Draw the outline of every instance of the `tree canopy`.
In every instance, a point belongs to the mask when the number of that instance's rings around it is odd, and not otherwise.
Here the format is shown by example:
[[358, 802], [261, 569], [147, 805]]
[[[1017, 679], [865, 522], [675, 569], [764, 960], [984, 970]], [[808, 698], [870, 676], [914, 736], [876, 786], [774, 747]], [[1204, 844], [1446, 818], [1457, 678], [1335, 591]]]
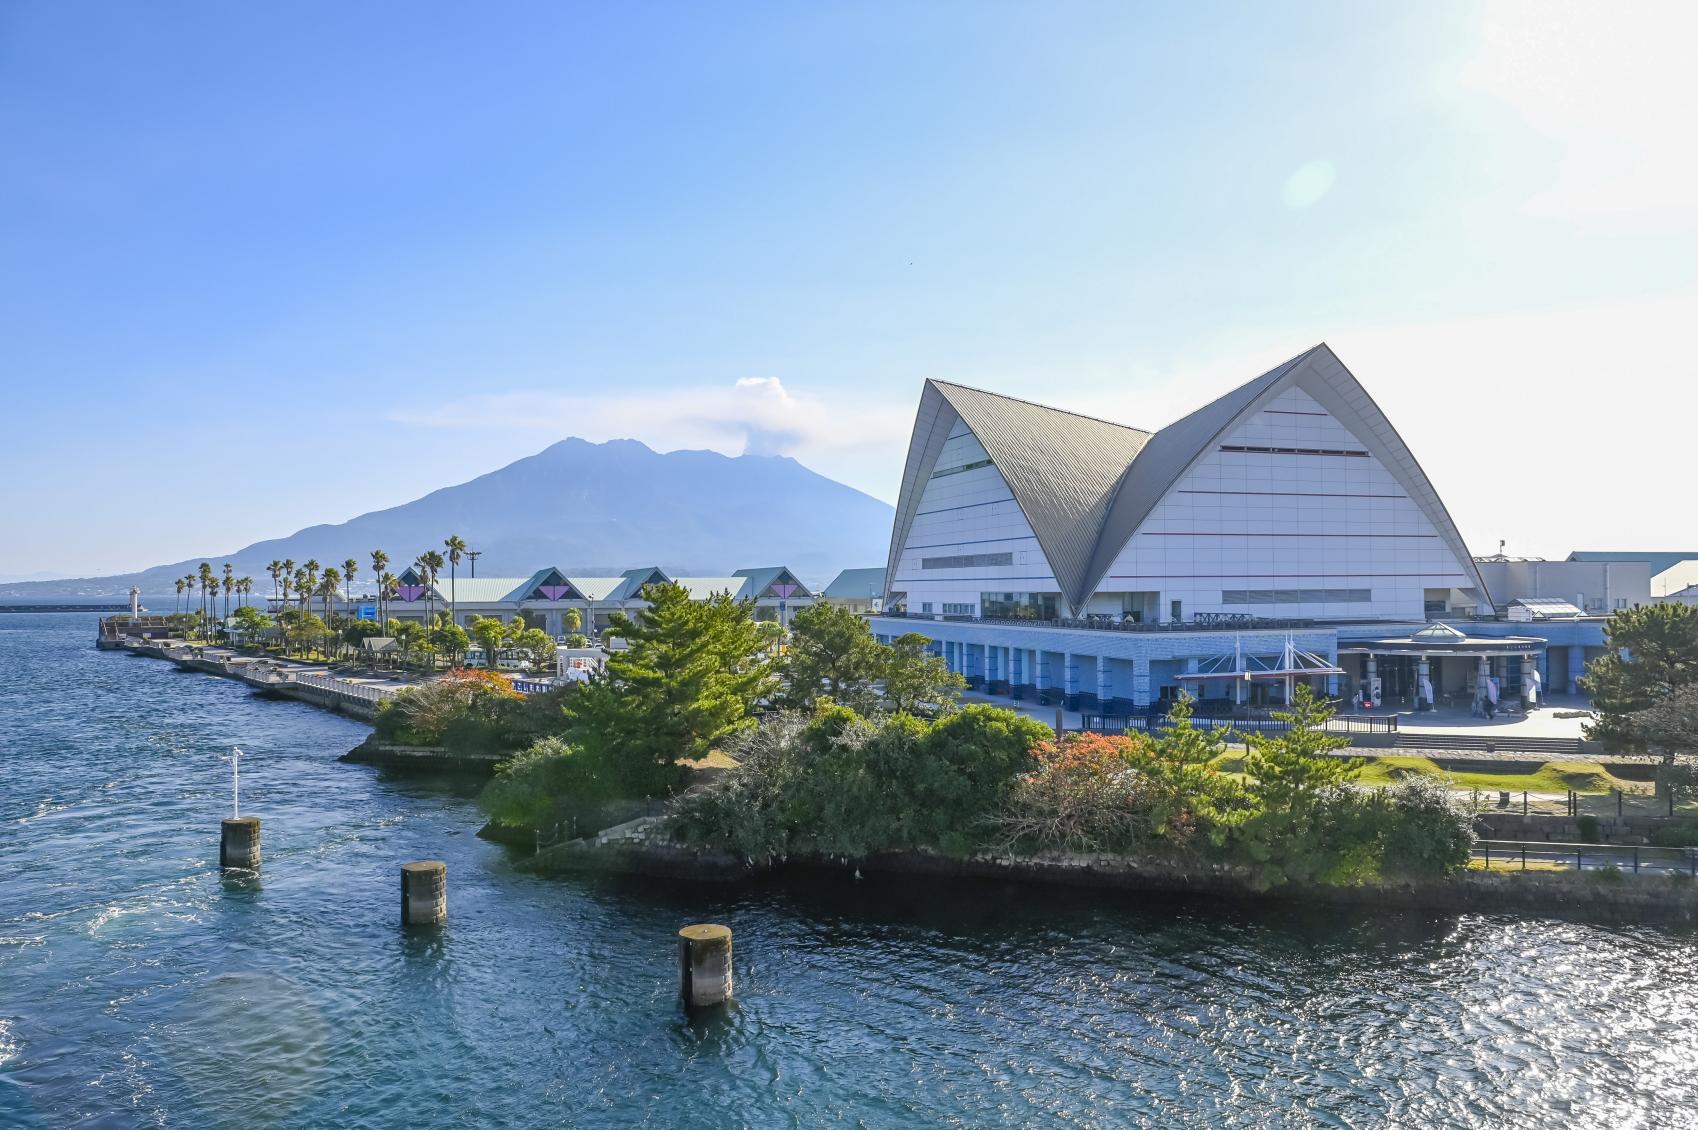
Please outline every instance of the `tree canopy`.
[[1669, 755], [1690, 749], [1691, 723], [1678, 704], [1693, 701], [1689, 689], [1698, 686], [1698, 606], [1666, 601], [1617, 611], [1606, 627], [1606, 652], [1591, 662], [1579, 684], [1591, 694], [1596, 720], [1586, 725], [1586, 737], [1603, 741], [1610, 751], [1656, 751]]
[[752, 608], [722, 592], [698, 602], [680, 585], [665, 584], [646, 587], [642, 595], [650, 604], [633, 619], [616, 612], [610, 631], [629, 645], [610, 654], [604, 671], [583, 686], [566, 707], [571, 739], [583, 754], [614, 769], [638, 795], [663, 791], [679, 782], [678, 762], [703, 758], [718, 742], [752, 725], [754, 706], [774, 692], [777, 684], [752, 616]]

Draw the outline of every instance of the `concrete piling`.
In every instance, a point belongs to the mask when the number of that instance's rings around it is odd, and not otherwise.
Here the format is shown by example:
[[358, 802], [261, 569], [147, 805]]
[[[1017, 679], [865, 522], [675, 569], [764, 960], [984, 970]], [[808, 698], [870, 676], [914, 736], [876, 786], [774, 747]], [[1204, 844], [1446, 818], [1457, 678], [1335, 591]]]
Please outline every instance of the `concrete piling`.
[[258, 869], [261, 858], [261, 822], [256, 816], [224, 818], [221, 825], [220, 867]]
[[694, 924], [679, 930], [679, 944], [681, 979], [681, 997], [686, 1007], [697, 1008], [723, 1004], [732, 997], [732, 932], [727, 926], [713, 924]]
[[401, 922], [404, 927], [441, 924], [447, 918], [446, 863], [439, 861], [419, 861], [401, 865]]

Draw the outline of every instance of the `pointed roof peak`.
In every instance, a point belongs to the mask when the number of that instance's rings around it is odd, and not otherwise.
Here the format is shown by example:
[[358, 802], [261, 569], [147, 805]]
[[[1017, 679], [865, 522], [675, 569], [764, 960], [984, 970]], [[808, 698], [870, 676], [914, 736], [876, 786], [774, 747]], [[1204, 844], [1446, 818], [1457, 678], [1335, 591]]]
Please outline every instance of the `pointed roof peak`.
[[1052, 413], [1056, 413], [1095, 423], [1108, 425], [1149, 436], [1155, 434], [1149, 430], [1120, 422], [1026, 399], [936, 378], [928, 378], [927, 383], [936, 386], [941, 390], [950, 389], [1009, 402]]

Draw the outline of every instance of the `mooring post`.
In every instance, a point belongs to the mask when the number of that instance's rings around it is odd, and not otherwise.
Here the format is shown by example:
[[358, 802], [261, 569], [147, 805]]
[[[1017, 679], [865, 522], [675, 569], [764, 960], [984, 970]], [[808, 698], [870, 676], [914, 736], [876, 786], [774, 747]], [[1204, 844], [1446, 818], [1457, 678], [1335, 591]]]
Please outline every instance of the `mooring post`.
[[257, 816], [226, 818], [222, 820], [219, 858], [220, 866], [226, 868], [258, 869], [261, 857], [261, 821]]
[[446, 880], [446, 863], [439, 861], [419, 861], [401, 865], [401, 922], [404, 927], [441, 924], [446, 919], [447, 909]]
[[681, 998], [686, 1007], [695, 1008], [721, 1004], [731, 999], [733, 986], [732, 971], [732, 932], [727, 926], [713, 924], [696, 924], [682, 928], [678, 933], [681, 977]]

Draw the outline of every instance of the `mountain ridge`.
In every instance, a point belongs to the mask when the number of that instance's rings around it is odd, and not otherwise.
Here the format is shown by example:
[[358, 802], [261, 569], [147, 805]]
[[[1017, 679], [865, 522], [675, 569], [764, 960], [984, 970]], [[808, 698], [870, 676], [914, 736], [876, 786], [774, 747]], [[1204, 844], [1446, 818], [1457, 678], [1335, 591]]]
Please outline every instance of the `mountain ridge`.
[[789, 456], [741, 455], [687, 449], [661, 453], [632, 438], [594, 443], [572, 436], [490, 472], [432, 490], [411, 501], [252, 543], [227, 554], [207, 555], [122, 574], [0, 585], [0, 595], [16, 598], [123, 595], [132, 585], [153, 596], [173, 592], [176, 578], [189, 574], [205, 559], [219, 569], [225, 561], [255, 580], [256, 592], [271, 591], [265, 565], [275, 557], [339, 566], [350, 555], [360, 563], [355, 588], [370, 584], [370, 551], [381, 548], [390, 555], [389, 571], [398, 573], [417, 556], [456, 533], [482, 553], [476, 568], [481, 576], [525, 576], [550, 565], [585, 575], [614, 575], [626, 569], [655, 564], [675, 575], [726, 575], [736, 568], [787, 564], [807, 583], [824, 584], [840, 569], [884, 559], [894, 511], [888, 504], [809, 469]]

